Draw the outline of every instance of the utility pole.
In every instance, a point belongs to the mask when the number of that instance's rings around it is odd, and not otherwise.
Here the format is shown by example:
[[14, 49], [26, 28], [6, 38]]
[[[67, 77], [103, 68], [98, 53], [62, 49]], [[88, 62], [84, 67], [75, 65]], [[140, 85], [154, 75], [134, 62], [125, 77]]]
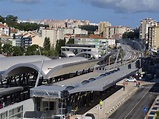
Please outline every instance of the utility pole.
[[40, 76], [44, 62], [44, 60], [42, 60], [41, 66], [39, 72], [38, 70], [38, 75], [36, 81], [35, 87], [37, 87], [39, 82]]

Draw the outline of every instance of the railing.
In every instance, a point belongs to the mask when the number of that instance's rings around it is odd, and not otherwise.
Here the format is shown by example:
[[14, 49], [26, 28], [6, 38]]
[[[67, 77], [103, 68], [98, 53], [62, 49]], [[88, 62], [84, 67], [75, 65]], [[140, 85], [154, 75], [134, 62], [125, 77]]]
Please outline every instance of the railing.
[[44, 112], [40, 118], [41, 119], [53, 119], [53, 112], [51, 111], [47, 111], [45, 112]]

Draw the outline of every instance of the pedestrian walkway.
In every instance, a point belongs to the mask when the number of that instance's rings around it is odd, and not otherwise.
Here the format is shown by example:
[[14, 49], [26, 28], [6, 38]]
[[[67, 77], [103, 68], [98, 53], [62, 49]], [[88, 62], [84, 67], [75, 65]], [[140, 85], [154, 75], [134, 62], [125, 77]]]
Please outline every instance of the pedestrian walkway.
[[[86, 114], [80, 115], [76, 115], [71, 117], [71, 119], [75, 119], [76, 118], [81, 119], [85, 119], [83, 118], [87, 113], [91, 113], [94, 114], [95, 118], [96, 119], [106, 119], [121, 105], [133, 94], [134, 94], [136, 90], [137, 92], [138, 87], [137, 89], [136, 84], [135, 82], [127, 82], [125, 85], [125, 90], [122, 88], [113, 94], [109, 97], [104, 100], [103, 99], [102, 105], [102, 107], [100, 103], [85, 113]], [[120, 82], [116, 84], [119, 85], [123, 86], [123, 81], [120, 81]]]

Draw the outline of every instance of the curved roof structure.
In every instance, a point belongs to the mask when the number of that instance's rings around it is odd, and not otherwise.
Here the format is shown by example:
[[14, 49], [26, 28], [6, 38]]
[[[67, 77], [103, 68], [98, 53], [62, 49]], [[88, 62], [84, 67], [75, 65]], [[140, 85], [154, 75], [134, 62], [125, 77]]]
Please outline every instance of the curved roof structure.
[[78, 58], [78, 56], [82, 56], [86, 54], [90, 54], [91, 55], [96, 59], [100, 58], [99, 57], [99, 54], [97, 52], [91, 51], [87, 51], [85, 52], [81, 52], [76, 55]]
[[45, 56], [38, 55], [35, 55], [31, 56], [20, 56], [8, 57], [0, 58], [0, 70], [1, 72], [6, 70], [14, 65], [22, 63], [26, 63], [38, 61], [47, 60], [51, 60], [51, 59]]
[[[52, 78], [52, 77], [64, 74], [69, 73], [73, 70], [73, 71], [77, 71], [74, 69], [79, 69], [79, 67], [77, 65], [86, 61], [88, 60], [86, 58], [78, 57], [70, 57], [72, 58], [67, 58], [52, 60], [44, 60], [43, 63], [43, 67], [42, 64], [42, 61], [38, 61], [34, 62], [24, 63], [16, 64], [12, 66], [5, 71], [2, 76], [4, 78], [8, 76], [13, 76], [19, 74], [30, 72], [34, 70], [39, 71], [41, 71], [41, 75], [42, 74], [44, 78]], [[75, 67], [77, 67], [72, 69], [70, 66]], [[42, 68], [41, 70], [41, 65], [42, 66]], [[75, 63], [76, 65], [76, 66], [74, 65]]]
[[74, 57], [75, 55], [73, 52], [69, 51], [62, 51], [63, 54], [67, 57]]
[[[82, 75], [82, 76], [72, 78], [67, 80], [62, 80], [64, 81], [57, 82], [52, 85], [47, 86], [45, 85], [39, 86], [31, 89], [31, 97], [48, 97], [46, 96], [53, 98], [62, 98], [62, 92], [64, 91], [68, 91], [69, 94], [80, 93], [78, 92], [96, 91], [103, 91], [108, 88], [114, 85], [118, 82], [126, 77], [131, 75], [135, 73], [138, 69], [134, 67], [134, 68], [128, 70], [127, 67], [127, 65], [124, 65], [120, 67], [123, 70], [117, 70], [115, 69], [110, 71], [116, 71], [108, 75], [104, 76], [100, 76], [100, 73], [94, 72], [93, 72], [90, 74], [86, 74], [86, 76]], [[95, 75], [99, 77], [93, 78], [88, 78]], [[86, 79], [87, 76], [89, 77]], [[55, 95], [50, 95], [53, 94]]]
[[4, 95], [7, 95], [12, 94], [16, 92], [22, 91], [23, 89], [23, 87], [11, 87], [7, 88], [0, 88], [1, 89], [0, 92], [0, 97]]

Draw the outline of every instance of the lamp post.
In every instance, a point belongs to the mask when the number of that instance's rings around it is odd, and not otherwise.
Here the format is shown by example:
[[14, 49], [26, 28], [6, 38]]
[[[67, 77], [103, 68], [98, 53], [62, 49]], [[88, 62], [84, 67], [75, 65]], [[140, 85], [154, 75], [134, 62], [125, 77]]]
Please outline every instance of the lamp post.
[[109, 56], [109, 69], [110, 67], [110, 58], [113, 56]]

